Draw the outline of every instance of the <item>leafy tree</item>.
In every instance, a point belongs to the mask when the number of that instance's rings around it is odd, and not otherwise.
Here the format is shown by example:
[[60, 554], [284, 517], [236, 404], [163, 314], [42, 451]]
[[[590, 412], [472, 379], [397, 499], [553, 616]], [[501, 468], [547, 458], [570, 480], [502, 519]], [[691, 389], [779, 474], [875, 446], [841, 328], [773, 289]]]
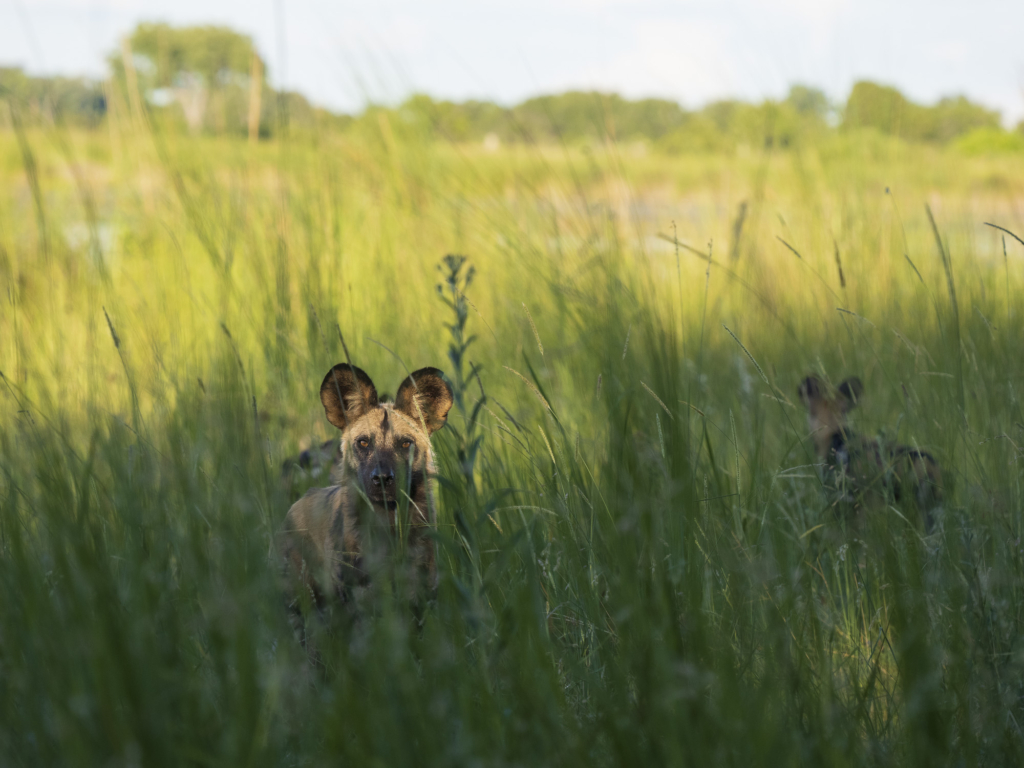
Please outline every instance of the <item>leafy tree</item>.
[[866, 81], [860, 81], [855, 84], [847, 101], [842, 126], [849, 128], [870, 127], [885, 133], [898, 133], [911, 107], [910, 103], [897, 89]]
[[[164, 23], [141, 23], [126, 40], [139, 87], [152, 107], [161, 107], [175, 102], [192, 130], [203, 128], [218, 131], [239, 131], [247, 125], [250, 71], [266, 72], [266, 65], [256, 51], [251, 38], [228, 28], [212, 26], [174, 27]], [[107, 58], [117, 79], [123, 84], [127, 83], [123, 51], [115, 51]], [[261, 86], [262, 123], [268, 119], [274, 102], [266, 86]]]
[[397, 110], [405, 122], [416, 125], [433, 134], [454, 141], [479, 140], [491, 132], [504, 140], [522, 140], [544, 142], [557, 140], [576, 141], [588, 139], [599, 140], [609, 135], [619, 139], [649, 138], [656, 139], [682, 124], [686, 113], [676, 102], [657, 99], [630, 101], [617, 95], [594, 92], [570, 92], [532, 98], [510, 109], [491, 102], [473, 100], [461, 103], [434, 100], [420, 93], [407, 99]]
[[733, 137], [723, 132], [718, 124], [706, 109], [687, 117], [683, 124], [657, 141], [657, 146], [664, 151], [673, 154], [694, 154], [732, 150], [736, 146]]
[[605, 112], [601, 105], [602, 95], [595, 92], [573, 92], [556, 95], [548, 95], [531, 98], [513, 108], [515, 120], [525, 138], [536, 140], [560, 138], [566, 140], [603, 136], [607, 131]]
[[[253, 57], [257, 55], [251, 38], [228, 28], [212, 26], [174, 27], [164, 23], [141, 23], [127, 39], [142, 84], [151, 88], [176, 87], [191, 85], [197, 81], [207, 88], [247, 82]], [[110, 63], [116, 70], [123, 66], [120, 51], [110, 55]], [[260, 64], [265, 72], [265, 63], [261, 59]]]
[[998, 112], [973, 103], [963, 96], [943, 98], [936, 106], [930, 109], [931, 119], [927, 134], [921, 137], [926, 140], [945, 142], [979, 129], [998, 129], [1000, 125], [1000, 116]]
[[816, 118], [824, 122], [829, 116], [833, 109], [832, 105], [826, 94], [821, 89], [798, 84], [794, 84], [790, 89], [785, 102], [801, 116]]
[[865, 81], [856, 83], [848, 99], [842, 125], [847, 128], [872, 128], [882, 133], [897, 135], [916, 141], [946, 142], [980, 128], [997, 128], [999, 124], [999, 113], [973, 103], [963, 96], [944, 98], [932, 107], [922, 106], [909, 101], [897, 89]]
[[823, 93], [812, 89], [792, 90], [789, 98], [781, 102], [768, 100], [755, 104], [734, 100], [723, 100], [710, 103], [700, 110], [686, 116], [682, 125], [659, 140], [659, 146], [670, 153], [732, 151], [741, 146], [750, 148], [783, 149], [809, 141], [828, 128], [824, 118], [828, 110], [828, 102]]
[[621, 140], [645, 137], [656, 139], [685, 123], [685, 112], [679, 104], [667, 100], [653, 99], [629, 101], [615, 94], [571, 91], [563, 94], [543, 96], [529, 99], [511, 110], [516, 123], [522, 134], [535, 140], [558, 138], [571, 141], [586, 138], [598, 139], [608, 135]]
[[622, 138], [636, 138], [643, 137], [655, 140], [665, 135], [685, 122], [686, 112], [679, 104], [673, 101], [651, 98], [630, 102], [617, 97], [611, 103], [615, 109], [613, 115], [617, 128], [617, 137]]
[[460, 103], [442, 100], [438, 101], [424, 94], [413, 94], [397, 109], [403, 121], [438, 138], [456, 142], [478, 140], [489, 133], [494, 133], [507, 140], [512, 136], [510, 111], [492, 102], [472, 100]]

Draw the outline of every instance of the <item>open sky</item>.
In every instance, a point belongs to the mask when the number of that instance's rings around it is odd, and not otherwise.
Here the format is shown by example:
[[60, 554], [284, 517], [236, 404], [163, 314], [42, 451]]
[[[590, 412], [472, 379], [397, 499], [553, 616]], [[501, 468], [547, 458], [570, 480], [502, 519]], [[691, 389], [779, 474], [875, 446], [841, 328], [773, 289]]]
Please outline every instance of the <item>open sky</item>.
[[450, 99], [483, 98], [511, 104], [528, 96], [573, 88], [611, 90], [630, 97], [659, 95], [693, 107], [724, 96], [755, 100], [781, 96], [795, 82], [821, 87], [835, 99], [844, 100], [853, 81], [864, 78], [895, 85], [916, 101], [931, 102], [944, 95], [963, 94], [1002, 111], [1007, 125], [1024, 118], [1024, 0], [709, 0], [517, 0], [511, 3], [482, 0], [13, 0], [0, 0], [0, 65], [20, 65], [34, 73], [103, 75], [105, 54], [141, 20], [227, 25], [252, 35], [269, 66], [271, 79], [331, 108], [354, 112], [369, 100], [395, 102], [414, 90]]

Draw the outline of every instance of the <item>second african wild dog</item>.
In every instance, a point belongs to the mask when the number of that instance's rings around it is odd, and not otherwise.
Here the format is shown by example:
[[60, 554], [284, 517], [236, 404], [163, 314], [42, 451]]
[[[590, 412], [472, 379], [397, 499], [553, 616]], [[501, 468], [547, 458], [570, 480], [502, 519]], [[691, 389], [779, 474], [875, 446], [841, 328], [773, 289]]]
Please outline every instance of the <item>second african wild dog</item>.
[[302, 590], [319, 609], [332, 597], [347, 602], [354, 588], [367, 586], [370, 573], [387, 553], [396, 536], [401, 538], [408, 567], [409, 586], [416, 596], [436, 590], [435, 549], [427, 531], [437, 522], [431, 482], [435, 470], [429, 435], [444, 426], [454, 397], [440, 370], [426, 367], [412, 373], [399, 387], [394, 402], [379, 401], [376, 389], [365, 371], [348, 364], [338, 364], [327, 373], [319, 392], [328, 420], [341, 431], [340, 458], [331, 469], [331, 486], [311, 489], [290, 508], [278, 539], [286, 574], [293, 590], [291, 609], [298, 616]]
[[336, 437], [317, 445], [311, 446], [303, 450], [296, 456], [292, 456], [283, 461], [281, 474], [283, 485], [287, 489], [291, 502], [297, 500], [301, 494], [301, 490], [322, 476], [328, 475], [335, 464], [341, 459], [340, 448], [340, 442]]
[[924, 519], [926, 530], [931, 530], [935, 522], [934, 516], [941, 502], [942, 478], [938, 462], [928, 453], [911, 447], [857, 434], [849, 428], [847, 414], [860, 400], [863, 389], [862, 381], [855, 376], [840, 383], [835, 397], [829, 397], [824, 384], [815, 376], [804, 378], [798, 389], [800, 398], [808, 409], [809, 424], [817, 458], [824, 466], [825, 488], [833, 495], [835, 504], [851, 504], [856, 511], [867, 501], [879, 502], [889, 497], [896, 501], [913, 499]]

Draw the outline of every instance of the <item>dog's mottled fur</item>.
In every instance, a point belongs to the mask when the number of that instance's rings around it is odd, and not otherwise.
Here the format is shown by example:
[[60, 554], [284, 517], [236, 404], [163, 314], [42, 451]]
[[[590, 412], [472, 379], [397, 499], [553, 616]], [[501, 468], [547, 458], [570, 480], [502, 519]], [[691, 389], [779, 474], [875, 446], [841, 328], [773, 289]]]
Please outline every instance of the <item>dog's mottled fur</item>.
[[867, 504], [876, 504], [890, 498], [896, 502], [913, 499], [924, 519], [926, 529], [931, 531], [942, 497], [942, 477], [939, 465], [932, 455], [919, 449], [857, 434], [848, 425], [848, 413], [859, 403], [863, 390], [861, 379], [854, 377], [839, 384], [834, 397], [830, 396], [826, 387], [817, 377], [809, 376], [801, 382], [798, 391], [801, 400], [808, 409], [809, 426], [817, 457], [824, 467], [823, 480], [836, 505], [859, 511]]
[[409, 585], [416, 600], [433, 593], [437, 582], [434, 545], [427, 532], [437, 523], [432, 487], [434, 464], [429, 435], [444, 426], [454, 397], [440, 370], [425, 367], [411, 374], [399, 387], [394, 402], [379, 401], [375, 386], [364, 371], [347, 363], [335, 366], [325, 377], [319, 392], [328, 420], [341, 431], [339, 457], [332, 465], [329, 486], [311, 489], [290, 508], [278, 539], [298, 630], [302, 630], [301, 604], [306, 597], [319, 610], [330, 600], [349, 601], [355, 589], [366, 587], [377, 564], [397, 547], [404, 550]]

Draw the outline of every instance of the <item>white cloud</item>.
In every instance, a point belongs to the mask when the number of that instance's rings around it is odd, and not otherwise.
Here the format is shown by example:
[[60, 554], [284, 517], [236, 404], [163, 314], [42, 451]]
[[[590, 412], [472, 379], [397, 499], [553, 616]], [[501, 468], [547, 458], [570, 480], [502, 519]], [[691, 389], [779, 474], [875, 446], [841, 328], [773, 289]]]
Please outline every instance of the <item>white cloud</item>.
[[136, 10], [145, 12], [146, 3], [142, 0], [21, 0], [22, 5], [35, 9], [49, 11], [58, 11], [67, 9], [97, 11], [115, 11]]
[[793, 16], [812, 22], [833, 22], [854, 4], [849, 0], [752, 0], [751, 5], [775, 12], [783, 10], [787, 11]]
[[690, 103], [699, 102], [734, 92], [740, 76], [735, 41], [728, 27], [720, 22], [695, 20], [662, 22], [642, 21], [634, 24], [628, 31], [626, 45], [606, 61], [590, 65], [568, 75], [565, 86], [585, 85], [618, 91], [628, 96], [659, 95], [674, 95]]
[[942, 61], [948, 63], [957, 64], [965, 61], [968, 57], [970, 50], [969, 46], [962, 40], [952, 40], [940, 43], [936, 48], [937, 57]]

